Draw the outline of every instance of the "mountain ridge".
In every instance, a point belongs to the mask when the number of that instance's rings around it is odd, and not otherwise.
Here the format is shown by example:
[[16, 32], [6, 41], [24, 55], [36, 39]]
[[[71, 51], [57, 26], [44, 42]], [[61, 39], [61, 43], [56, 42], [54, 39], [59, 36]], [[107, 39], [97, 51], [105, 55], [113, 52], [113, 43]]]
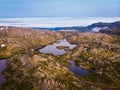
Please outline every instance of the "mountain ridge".
[[37, 28], [33, 27], [33, 29], [44, 30], [51, 30], [55, 31], [68, 30], [73, 30], [81, 32], [95, 32], [93, 31], [92, 30], [92, 29], [97, 27], [98, 28], [104, 29], [104, 27], [109, 28], [107, 29], [120, 28], [120, 21], [115, 21], [117, 22], [108, 23], [102, 22], [94, 23], [90, 25], [86, 26], [78, 26], [64, 27], [59, 27], [49, 28], [45, 28], [39, 27]]

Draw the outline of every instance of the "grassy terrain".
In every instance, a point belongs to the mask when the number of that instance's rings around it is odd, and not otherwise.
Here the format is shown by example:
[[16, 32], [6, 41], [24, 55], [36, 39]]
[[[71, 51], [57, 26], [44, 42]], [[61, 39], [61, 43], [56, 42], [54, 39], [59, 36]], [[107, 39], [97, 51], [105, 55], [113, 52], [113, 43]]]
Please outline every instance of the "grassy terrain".
[[[7, 47], [1, 47], [0, 50], [0, 57], [3, 58], [8, 58], [7, 62], [7, 66], [4, 72], [1, 72], [4, 74], [6, 81], [3, 86], [3, 90], [107, 90], [113, 90], [119, 90], [120, 88], [120, 41], [119, 36], [96, 33], [97, 34], [91, 33], [62, 32], [42, 31], [27, 30], [23, 28], [9, 28], [9, 30], [4, 31], [0, 31], [0, 44], [5, 43]], [[38, 52], [38, 48], [40, 48], [48, 44], [56, 41], [62, 38], [66, 38], [69, 42], [77, 45], [74, 49], [70, 50], [69, 49], [65, 47], [66, 53], [63, 55], [59, 56], [55, 56], [51, 54], [43, 54]], [[76, 65], [79, 67], [86, 69], [88, 71], [88, 75], [84, 77], [74, 75], [68, 68], [70, 65], [67, 61], [71, 59], [74, 60]], [[61, 48], [65, 48], [63, 47], [58, 47]]]
[[34, 30], [26, 28], [18, 28], [10, 27], [6, 30], [4, 30], [0, 31], [0, 45], [3, 44], [7, 45], [4, 47], [0, 47], [0, 58], [4, 58], [9, 57], [13, 55], [14, 57], [14, 54], [19, 53], [26, 51], [29, 51], [40, 48], [48, 44], [49, 43], [55, 42], [57, 40], [63, 37], [62, 34], [54, 32], [46, 31]]

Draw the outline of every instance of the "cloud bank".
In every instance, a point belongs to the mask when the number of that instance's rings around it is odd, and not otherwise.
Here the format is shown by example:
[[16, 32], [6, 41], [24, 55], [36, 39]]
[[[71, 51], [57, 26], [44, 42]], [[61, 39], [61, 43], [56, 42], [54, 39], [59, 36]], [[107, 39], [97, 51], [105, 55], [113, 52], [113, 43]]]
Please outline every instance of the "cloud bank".
[[75, 18], [65, 17], [59, 18], [61, 17], [58, 17], [54, 18], [0, 18], [0, 26], [8, 26], [23, 27], [62, 27], [77, 26], [85, 26], [89, 25], [93, 23], [102, 22], [111, 22], [120, 21], [120, 18], [119, 17], [111, 18], [110, 17], [108, 18], [101, 17], [93, 18], [94, 17], [86, 18]]

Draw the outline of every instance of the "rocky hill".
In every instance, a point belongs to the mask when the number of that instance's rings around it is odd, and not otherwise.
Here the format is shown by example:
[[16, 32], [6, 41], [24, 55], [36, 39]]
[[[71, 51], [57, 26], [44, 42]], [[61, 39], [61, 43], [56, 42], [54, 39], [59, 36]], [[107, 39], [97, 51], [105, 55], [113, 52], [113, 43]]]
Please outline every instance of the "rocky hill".
[[115, 21], [117, 22], [109, 23], [101, 22], [90, 24], [92, 25], [84, 26], [80, 26], [66, 27], [62, 27], [48, 28], [41, 28], [37, 27], [39, 28], [33, 28], [35, 29], [46, 30], [59, 31], [63, 30], [61, 31], [65, 30], [63, 31], [72, 30], [82, 32], [99, 32], [99, 30], [107, 29], [108, 30], [116, 28], [120, 28], [120, 21]]
[[102, 33], [117, 35], [120, 35], [120, 28], [115, 28], [108, 30], [109, 29], [105, 29], [98, 31]]
[[[19, 53], [20, 51], [23, 52], [25, 50], [30, 50], [34, 49], [32, 50], [45, 46], [43, 45], [48, 45], [46, 44], [54, 42], [57, 40], [61, 38], [63, 38], [62, 34], [61, 34], [58, 32], [45, 31], [34, 30], [27, 28], [14, 27], [10, 27], [4, 28], [2, 26], [3, 30], [0, 30], [0, 47], [1, 45], [0, 50], [0, 58], [8, 57], [15, 53]], [[2, 46], [3, 44], [3, 48]]]
[[[32, 29], [8, 27], [8, 29], [6, 30], [1, 30], [0, 33], [0, 57], [3, 58], [7, 58], [6, 69], [1, 73], [3, 74], [5, 78], [5, 82], [2, 86], [3, 90], [113, 90], [119, 90], [120, 86], [120, 79], [119, 81], [120, 75], [120, 36], [116, 35], [111, 35], [99, 33], [91, 33], [69, 32], [62, 32], [46, 31], [32, 30]], [[65, 49], [66, 53], [60, 56], [56, 56], [51, 54], [44, 54], [39, 52], [39, 48], [41, 48], [62, 38], [66, 38], [70, 43], [77, 45], [76, 46], [75, 48], [71, 50], [67, 48]], [[70, 71], [68, 67], [70, 66], [68, 60], [72, 60], [75, 62], [76, 66], [86, 70], [88, 71], [88, 75], [86, 76], [82, 76], [76, 75]]]

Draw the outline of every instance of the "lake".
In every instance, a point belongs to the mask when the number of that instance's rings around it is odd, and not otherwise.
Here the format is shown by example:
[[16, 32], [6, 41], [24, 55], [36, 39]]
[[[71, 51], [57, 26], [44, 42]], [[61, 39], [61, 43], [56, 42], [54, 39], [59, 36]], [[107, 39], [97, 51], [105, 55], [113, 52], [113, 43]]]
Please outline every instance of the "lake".
[[[73, 48], [77, 46], [75, 45], [73, 45], [69, 43], [66, 39], [62, 39], [60, 40], [59, 40], [55, 43], [51, 44], [53, 45], [48, 45], [45, 47], [39, 50], [41, 53], [48, 54], [52, 54], [56, 56], [63, 55], [66, 51], [63, 49], [59, 49], [57, 48], [58, 46], [69, 47], [69, 49], [73, 49]], [[69, 60], [68, 62], [72, 65], [69, 67], [68, 67], [70, 71], [74, 73], [75, 75], [82, 76], [86, 76], [88, 73], [88, 71], [84, 69], [80, 69], [82, 68], [76, 66], [74, 61], [73, 60]]]
[[73, 45], [69, 43], [66, 39], [62, 39], [60, 40], [59, 40], [55, 43], [51, 44], [53, 45], [48, 45], [45, 47], [39, 50], [41, 53], [48, 54], [52, 54], [56, 56], [61, 55], [63, 55], [66, 51], [63, 49], [58, 49], [57, 46], [69, 47], [69, 49], [73, 49], [73, 48], [77, 46], [75, 45]]
[[70, 71], [74, 73], [75, 75], [80, 76], [86, 76], [88, 73], [88, 71], [84, 69], [80, 69], [82, 68], [76, 66], [74, 61], [72, 60], [67, 61], [72, 65], [68, 67]]

